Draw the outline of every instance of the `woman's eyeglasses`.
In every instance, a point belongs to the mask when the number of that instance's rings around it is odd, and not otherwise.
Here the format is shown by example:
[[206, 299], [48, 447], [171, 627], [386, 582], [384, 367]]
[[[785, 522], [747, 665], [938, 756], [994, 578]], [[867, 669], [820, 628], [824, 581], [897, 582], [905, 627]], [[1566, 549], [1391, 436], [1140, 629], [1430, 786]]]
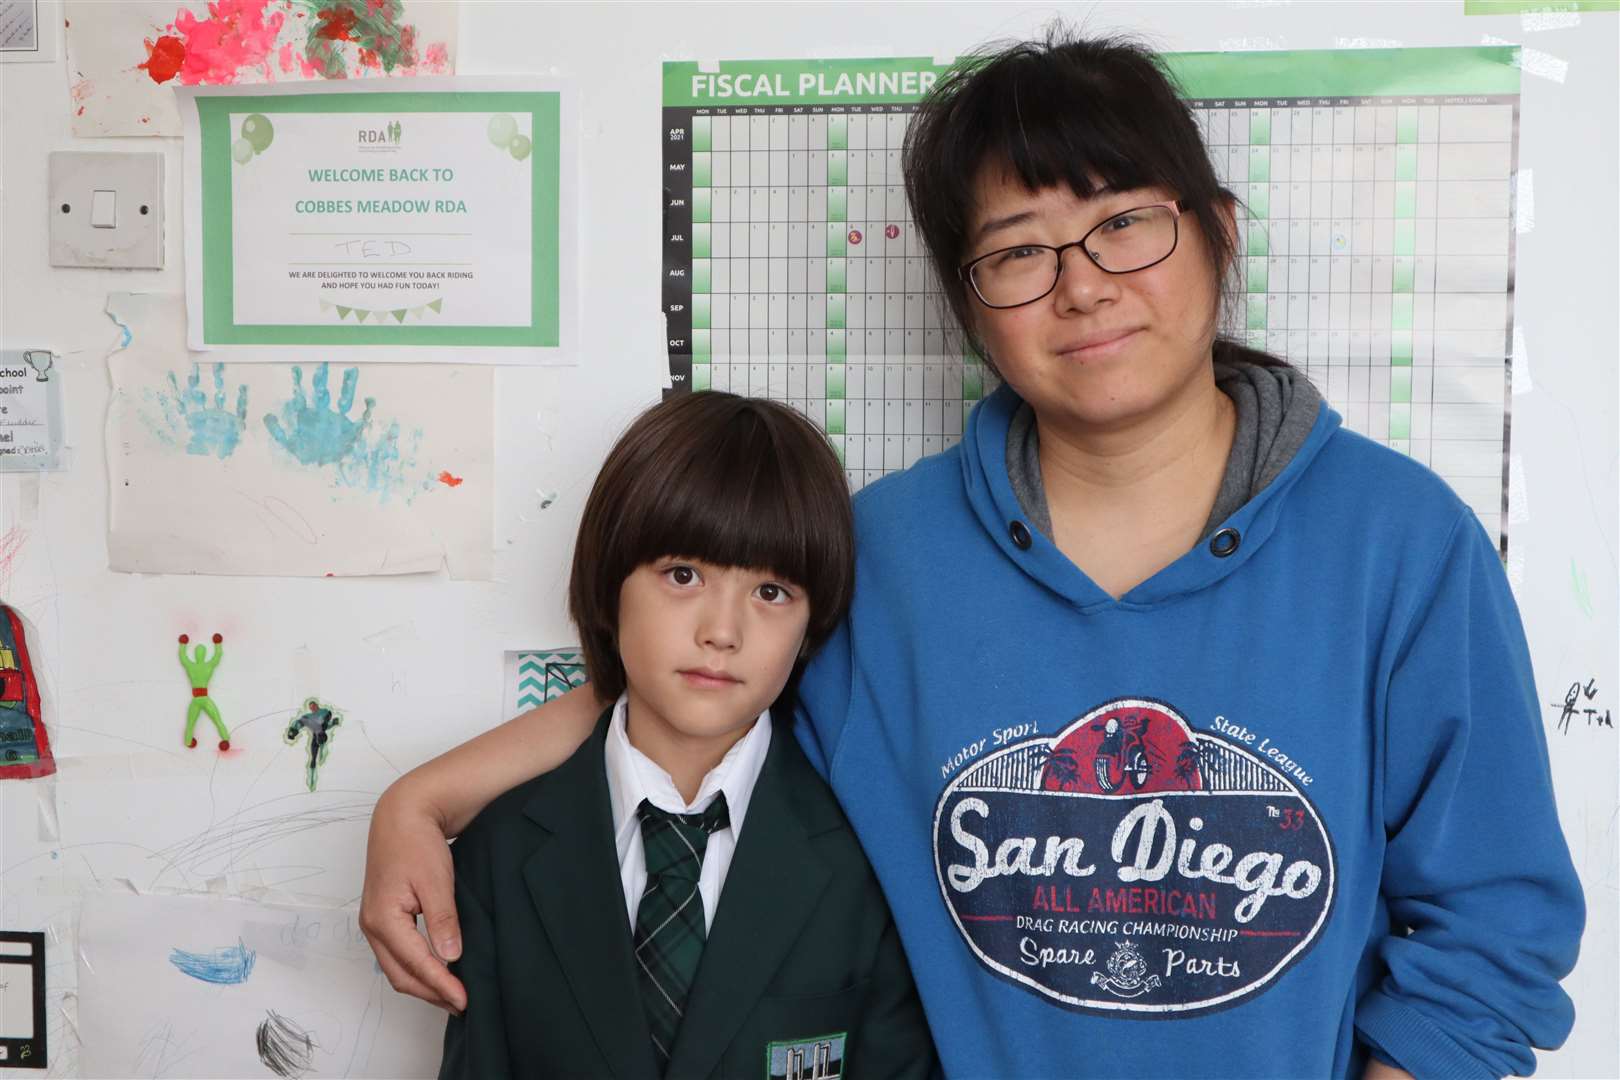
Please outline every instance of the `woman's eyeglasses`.
[[978, 257], [959, 268], [959, 275], [971, 285], [981, 302], [991, 308], [1012, 308], [1038, 301], [1054, 290], [1062, 271], [1063, 252], [1078, 246], [1096, 266], [1108, 273], [1123, 274], [1145, 269], [1169, 258], [1178, 242], [1178, 219], [1182, 211], [1180, 199], [1118, 212], [1097, 225], [1078, 241], [1058, 246], [1023, 244], [994, 251]]

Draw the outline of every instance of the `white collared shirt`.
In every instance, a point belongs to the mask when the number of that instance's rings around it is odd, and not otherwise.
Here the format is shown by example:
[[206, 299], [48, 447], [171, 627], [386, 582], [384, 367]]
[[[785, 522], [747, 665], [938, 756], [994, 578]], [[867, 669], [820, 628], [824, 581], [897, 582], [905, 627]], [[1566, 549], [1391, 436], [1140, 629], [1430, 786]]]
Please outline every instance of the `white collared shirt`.
[[644, 798], [662, 810], [675, 813], [700, 813], [723, 791], [730, 825], [710, 835], [702, 862], [699, 886], [706, 927], [711, 925], [758, 776], [772, 738], [769, 711], [762, 713], [748, 733], [738, 740], [703, 780], [694, 801], [686, 804], [668, 773], [629, 742], [626, 729], [627, 696], [622, 695], [615, 705], [605, 743], [605, 767], [617, 853], [630, 925], [634, 926], [639, 905], [648, 882], [638, 808]]

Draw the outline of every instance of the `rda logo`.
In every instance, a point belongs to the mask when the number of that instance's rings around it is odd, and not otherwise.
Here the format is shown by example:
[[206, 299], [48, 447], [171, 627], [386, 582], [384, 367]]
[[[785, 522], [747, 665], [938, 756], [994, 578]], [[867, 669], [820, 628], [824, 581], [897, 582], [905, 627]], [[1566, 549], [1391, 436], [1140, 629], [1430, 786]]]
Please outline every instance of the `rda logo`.
[[402, 124], [395, 120], [380, 128], [363, 128], [357, 130], [357, 142], [362, 145], [378, 148], [397, 148], [401, 141], [402, 133]]
[[975, 761], [948, 781], [936, 805], [933, 836], [936, 872], [942, 899], [971, 952], [989, 971], [1054, 1004], [1084, 1012], [1166, 1018], [1223, 1009], [1266, 990], [1314, 945], [1334, 903], [1336, 866], [1333, 845], [1319, 815], [1302, 790], [1266, 758], [1215, 733], [1194, 732], [1173, 706], [1148, 698], [1118, 698], [1056, 725], [1037, 717], [1039, 732]]

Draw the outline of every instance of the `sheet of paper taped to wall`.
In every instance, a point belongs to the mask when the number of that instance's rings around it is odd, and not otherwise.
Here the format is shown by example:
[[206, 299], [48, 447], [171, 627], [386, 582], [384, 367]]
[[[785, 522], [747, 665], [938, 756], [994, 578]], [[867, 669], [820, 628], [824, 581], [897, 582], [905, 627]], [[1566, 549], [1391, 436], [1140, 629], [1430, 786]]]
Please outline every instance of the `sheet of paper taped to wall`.
[[560, 648], [507, 652], [505, 656], [503, 691], [503, 716], [510, 717], [529, 710], [564, 694], [588, 681], [583, 654], [578, 646], [565, 646]]
[[[358, 927], [357, 910], [278, 906], [207, 897], [97, 893], [85, 898], [79, 936], [79, 1023], [83, 1075], [193, 1077], [282, 1075], [312, 1077], [430, 1077], [437, 1072], [445, 1014], [421, 1002], [396, 994], [388, 985]], [[158, 986], [163, 993], [140, 993], [138, 988]]]
[[385, 575], [435, 571], [443, 564], [454, 578], [489, 579], [493, 562], [493, 375], [488, 367], [439, 365], [219, 364], [186, 351], [182, 299], [158, 294], [113, 294], [108, 312], [126, 331], [127, 344], [108, 357], [114, 392], [108, 412], [107, 441], [112, 493], [109, 545], [110, 568], [128, 572], [309, 576]]
[[21, 348], [0, 348], [0, 471], [29, 473], [62, 468], [65, 437], [63, 414], [63, 371], [55, 354], [46, 348], [25, 347]]

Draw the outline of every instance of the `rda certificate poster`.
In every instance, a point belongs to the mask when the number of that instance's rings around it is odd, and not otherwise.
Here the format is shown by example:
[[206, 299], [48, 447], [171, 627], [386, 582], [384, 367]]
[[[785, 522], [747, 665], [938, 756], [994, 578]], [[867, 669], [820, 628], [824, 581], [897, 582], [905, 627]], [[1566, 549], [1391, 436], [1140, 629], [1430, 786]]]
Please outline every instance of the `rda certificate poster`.
[[442, 78], [369, 83], [200, 88], [181, 92], [185, 133], [188, 344], [195, 349], [231, 349], [233, 359], [288, 360], [312, 346], [325, 358], [536, 363], [574, 362], [573, 122], [568, 94], [552, 80]]

